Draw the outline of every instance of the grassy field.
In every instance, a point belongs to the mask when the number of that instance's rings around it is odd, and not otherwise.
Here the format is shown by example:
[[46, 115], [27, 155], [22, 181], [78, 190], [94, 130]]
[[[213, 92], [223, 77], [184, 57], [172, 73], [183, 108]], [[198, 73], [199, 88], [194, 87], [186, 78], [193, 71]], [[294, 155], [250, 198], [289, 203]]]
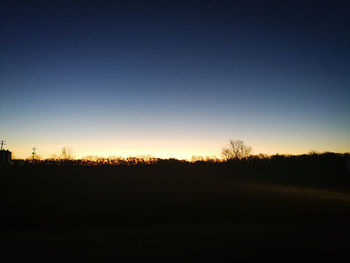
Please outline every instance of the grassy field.
[[185, 261], [210, 260], [215, 262], [237, 259], [241, 260], [274, 259], [281, 261], [328, 258], [332, 259], [348, 257], [347, 252], [350, 248], [350, 193], [343, 186], [341, 189], [298, 186], [245, 179], [228, 173], [224, 170], [190, 167], [185, 168], [143, 167], [27, 167], [2, 169], [0, 179], [1, 203], [2, 210], [1, 239], [2, 257], [9, 262], [19, 258], [28, 262], [49, 261], [61, 261], [70, 258], [77, 258], [81, 261], [97, 261], [127, 258], [143, 260], [150, 257], [168, 261]]

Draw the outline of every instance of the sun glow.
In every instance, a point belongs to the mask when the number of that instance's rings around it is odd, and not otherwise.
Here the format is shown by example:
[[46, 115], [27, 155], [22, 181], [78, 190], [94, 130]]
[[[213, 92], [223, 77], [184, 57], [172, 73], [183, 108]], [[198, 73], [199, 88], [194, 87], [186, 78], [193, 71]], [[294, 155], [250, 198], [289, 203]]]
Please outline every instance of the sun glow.
[[100, 150], [102, 151], [86, 152], [80, 152], [75, 155], [76, 158], [81, 158], [83, 159], [88, 156], [109, 157], [107, 158], [120, 157], [124, 158], [131, 157], [141, 157], [145, 156], [164, 159], [173, 158], [187, 160], [191, 160], [193, 156], [201, 156], [215, 158], [220, 157], [220, 152], [201, 151], [187, 150], [177, 152], [162, 150], [155, 150], [151, 151], [143, 150], [122, 150], [118, 151], [112, 150]]

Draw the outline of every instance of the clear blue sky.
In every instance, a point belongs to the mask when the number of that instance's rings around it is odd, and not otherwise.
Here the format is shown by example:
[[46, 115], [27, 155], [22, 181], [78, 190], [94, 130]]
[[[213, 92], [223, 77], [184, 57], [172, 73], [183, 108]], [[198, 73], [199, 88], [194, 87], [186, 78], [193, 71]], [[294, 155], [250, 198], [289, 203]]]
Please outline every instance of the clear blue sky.
[[127, 155], [150, 154], [163, 157], [173, 156], [189, 158], [193, 155], [220, 155], [221, 148], [231, 139], [242, 139], [252, 146], [255, 153], [302, 153], [310, 150], [350, 152], [350, 4], [346, 1], [86, 1], [1, 1], [0, 80], [1, 98], [0, 111], [0, 139], [7, 140], [7, 146], [17, 157], [28, 157], [33, 145], [44, 158], [57, 153], [64, 147], [70, 147], [78, 158], [89, 154], [104, 155]]

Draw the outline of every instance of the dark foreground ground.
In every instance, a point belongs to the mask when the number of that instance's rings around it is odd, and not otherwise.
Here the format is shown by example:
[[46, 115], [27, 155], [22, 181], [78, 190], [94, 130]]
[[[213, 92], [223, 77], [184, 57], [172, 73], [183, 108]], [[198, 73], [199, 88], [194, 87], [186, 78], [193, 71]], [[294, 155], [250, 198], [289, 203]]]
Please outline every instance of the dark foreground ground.
[[270, 181], [245, 179], [243, 175], [237, 176], [228, 170], [215, 167], [46, 167], [26, 167], [0, 169], [1, 217], [0, 236], [1, 254], [0, 262], [14, 262], [19, 259], [25, 262], [61, 262], [72, 258], [80, 262], [125, 261], [155, 259], [163, 261], [186, 262], [209, 261], [214, 262], [263, 260], [267, 259], [281, 262], [307, 260], [312, 262], [321, 259], [348, 262], [350, 250], [350, 196], [347, 185], [335, 188], [304, 186], [293, 184], [282, 184]]

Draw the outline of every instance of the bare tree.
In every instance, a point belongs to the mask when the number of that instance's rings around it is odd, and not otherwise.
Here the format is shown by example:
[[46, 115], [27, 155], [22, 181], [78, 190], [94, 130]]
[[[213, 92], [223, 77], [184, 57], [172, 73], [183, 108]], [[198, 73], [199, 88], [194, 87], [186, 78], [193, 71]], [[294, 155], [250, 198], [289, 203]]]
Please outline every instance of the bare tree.
[[247, 158], [250, 154], [252, 150], [252, 148], [244, 143], [242, 140], [230, 140], [230, 141], [228, 145], [229, 146], [223, 147], [222, 151], [222, 155], [223, 155], [225, 159], [237, 159], [239, 160]]
[[72, 160], [73, 156], [72, 158], [72, 152], [70, 148], [64, 147], [61, 152], [61, 159], [64, 160]]

